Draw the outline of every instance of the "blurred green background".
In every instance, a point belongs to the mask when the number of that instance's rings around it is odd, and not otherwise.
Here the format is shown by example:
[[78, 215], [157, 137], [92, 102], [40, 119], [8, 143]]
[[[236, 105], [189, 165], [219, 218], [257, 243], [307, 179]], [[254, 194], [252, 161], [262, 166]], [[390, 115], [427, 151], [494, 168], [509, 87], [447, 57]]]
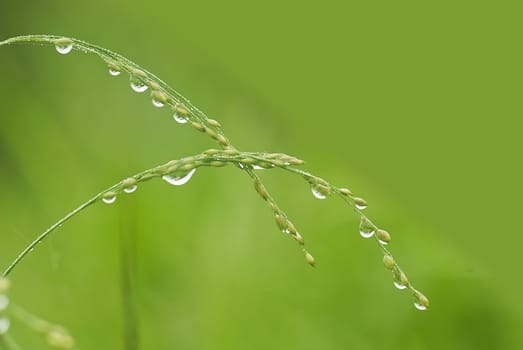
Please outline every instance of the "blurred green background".
[[[136, 237], [136, 285], [141, 349], [523, 349], [520, 257], [523, 240], [517, 219], [522, 208], [521, 133], [522, 103], [521, 9], [516, 2], [450, 1], [295, 2], [195, 1], [157, 1], [69, 2], [3, 2], [0, 6], [0, 40], [17, 35], [46, 33], [76, 37], [117, 51], [160, 76], [210, 116], [220, 120], [234, 145], [243, 150], [287, 152], [307, 160], [307, 169], [368, 199], [368, 215], [393, 235], [391, 250], [412, 281], [431, 301], [431, 311], [418, 312], [405, 292], [395, 290], [375, 244], [358, 236], [356, 216], [338, 200], [315, 201], [306, 183], [280, 171], [261, 172], [270, 191], [295, 222], [319, 264], [317, 270], [308, 267], [295, 243], [278, 233], [270, 211], [253, 190], [249, 177], [233, 168], [199, 170], [187, 185], [175, 188], [157, 180], [142, 185], [134, 195], [121, 196], [114, 205], [97, 204], [69, 222], [35, 250], [11, 275], [14, 284], [12, 300], [42, 317], [68, 326], [81, 349], [123, 349], [120, 234], [130, 230]], [[113, 79], [100, 59], [75, 52], [62, 58], [52, 47], [18, 46], [0, 47], [0, 265], [2, 269], [43, 229], [103, 188], [141, 170], [215, 146], [209, 139], [172, 120], [169, 111], [153, 108], [148, 97], [132, 93], [125, 75]], [[24, 349], [46, 349], [44, 341], [17, 322], [10, 331]]]

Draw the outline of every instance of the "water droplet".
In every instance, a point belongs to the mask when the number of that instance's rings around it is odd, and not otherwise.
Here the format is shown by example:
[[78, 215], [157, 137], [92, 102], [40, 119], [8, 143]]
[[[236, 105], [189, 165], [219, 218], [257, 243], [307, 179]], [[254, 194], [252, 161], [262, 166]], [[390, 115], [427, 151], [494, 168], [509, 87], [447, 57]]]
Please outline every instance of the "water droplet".
[[8, 307], [9, 303], [9, 298], [5, 295], [0, 295], [0, 312], [3, 311]]
[[311, 190], [312, 190], [312, 194], [318, 199], [322, 200], [327, 198], [327, 195], [326, 195], [318, 190], [318, 189], [313, 187]]
[[180, 114], [177, 112], [176, 111], [173, 115], [174, 120], [179, 123], [182, 124], [186, 124], [189, 120], [189, 118]]
[[152, 100], [152, 104], [155, 106], [160, 108], [165, 106], [165, 103], [161, 101], [157, 100], [153, 98]]
[[131, 86], [132, 90], [136, 92], [141, 93], [145, 92], [148, 88], [148, 86], [144, 83], [142, 81], [136, 80], [132, 80], [131, 82]]
[[121, 71], [115, 68], [109, 68], [109, 74], [112, 76], [119, 76], [121, 73]]
[[5, 317], [1, 317], [0, 320], [0, 335], [6, 334], [9, 329], [10, 325], [10, 323], [9, 319]]
[[252, 166], [253, 170], [262, 170], [267, 169], [263, 167], [258, 165], [254, 165]]
[[396, 288], [400, 290], [402, 290], [406, 288], [407, 288], [407, 286], [400, 282], [396, 281], [393, 282], [393, 283]]
[[176, 177], [168, 176], [170, 175], [165, 175], [161, 178], [170, 184], [172, 185], [179, 186], [186, 184], [192, 177], [197, 169], [192, 169], [187, 174], [180, 176]]
[[416, 308], [417, 309], [423, 311], [427, 310], [427, 307], [419, 303], [415, 302], [414, 305]]
[[122, 190], [126, 193], [131, 193], [135, 192], [138, 187], [137, 185], [133, 185], [128, 187], [127, 187]]
[[64, 55], [69, 53], [72, 51], [73, 47], [73, 43], [70, 39], [66, 38], [62, 38], [55, 41], [55, 47], [57, 52]]
[[109, 204], [111, 204], [115, 202], [117, 198], [116, 194], [111, 192], [112, 193], [106, 193], [102, 199], [104, 203]]
[[371, 222], [366, 218], [362, 218], [359, 229], [360, 233], [361, 236], [365, 238], [369, 238], [373, 236], [375, 232], [375, 229]]
[[362, 198], [356, 197], [354, 198], [353, 198], [355, 205], [357, 209], [362, 210], [366, 209], [368, 206], [367, 202]]

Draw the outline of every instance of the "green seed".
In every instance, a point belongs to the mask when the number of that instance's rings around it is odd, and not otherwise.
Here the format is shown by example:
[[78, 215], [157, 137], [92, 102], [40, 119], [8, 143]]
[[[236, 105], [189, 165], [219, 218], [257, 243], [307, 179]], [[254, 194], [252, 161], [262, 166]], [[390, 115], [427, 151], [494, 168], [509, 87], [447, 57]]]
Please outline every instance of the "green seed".
[[136, 179], [131, 177], [124, 180], [122, 182], [123, 187], [130, 187], [134, 186], [137, 182], [137, 180]]
[[216, 155], [216, 154], [220, 153], [220, 151], [216, 149], [208, 149], [210, 150], [206, 150], [204, 153], [204, 154], [212, 156], [212, 155]]
[[207, 127], [205, 131], [210, 137], [215, 139], [217, 137], [217, 133], [213, 130], [208, 128]]
[[215, 127], [219, 127], [222, 125], [219, 122], [213, 119], [208, 119], [207, 122], [208, 125]]
[[182, 117], [188, 117], [190, 113], [185, 106], [181, 105], [177, 105], [175, 109], [177, 114]]
[[390, 242], [391, 238], [390, 234], [386, 231], [381, 229], [378, 229], [376, 233], [378, 239], [382, 242], [386, 244]]
[[305, 257], [307, 262], [310, 266], [315, 267], [316, 263], [315, 259], [314, 258], [310, 253], [306, 251], [305, 253]]
[[138, 77], [145, 78], [146, 76], [145, 72], [141, 71], [143, 70], [137, 69], [132, 69], [131, 72], [131, 74]]
[[219, 134], [218, 134], [216, 138], [216, 139], [220, 144], [224, 146], [228, 146], [229, 144], [229, 143], [225, 137], [223, 135]]
[[151, 95], [153, 99], [154, 100], [162, 103], [166, 103], [168, 101], [168, 97], [162, 92], [157, 90], [153, 90], [155, 91], [152, 91]]
[[352, 192], [349, 189], [345, 188], [340, 188], [338, 191], [342, 194], [346, 196], [352, 196]]
[[197, 130], [203, 132], [207, 129], [201, 124], [196, 122], [192, 122], [192, 126]]
[[387, 269], [391, 269], [393, 268], [395, 264], [394, 260], [391, 255], [386, 254], [388, 255], [384, 255], [383, 259], [383, 263]]
[[160, 90], [161, 88], [159, 84], [155, 82], [149, 82], [149, 85], [152, 90]]
[[226, 165], [227, 163], [219, 161], [213, 161], [209, 163], [210, 166], [215, 167], [222, 167]]

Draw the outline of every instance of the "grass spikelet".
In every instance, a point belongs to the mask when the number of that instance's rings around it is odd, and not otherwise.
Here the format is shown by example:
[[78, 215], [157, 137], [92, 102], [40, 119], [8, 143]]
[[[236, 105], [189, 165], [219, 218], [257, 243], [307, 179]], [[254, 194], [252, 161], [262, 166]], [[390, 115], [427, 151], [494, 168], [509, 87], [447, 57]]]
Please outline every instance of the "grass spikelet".
[[[296, 167], [304, 164], [304, 160], [281, 153], [245, 152], [236, 149], [223, 133], [221, 125], [217, 120], [208, 118], [204, 113], [155, 75], [126, 58], [107, 49], [80, 40], [51, 35], [27, 35], [8, 39], [0, 42], [0, 46], [18, 43], [35, 43], [54, 46], [59, 53], [66, 54], [74, 50], [85, 53], [98, 55], [109, 68], [110, 75], [129, 74], [131, 88], [137, 92], [143, 92], [150, 88], [153, 104], [158, 107], [169, 106], [174, 119], [181, 124], [189, 123], [196, 130], [207, 136], [217, 144], [217, 149], [212, 149], [193, 156], [167, 162], [129, 177], [105, 189], [59, 220], [41, 234], [25, 249], [19, 254], [4, 272], [4, 276], [8, 275], [38, 243], [42, 241], [61, 225], [93, 204], [100, 202], [113, 203], [122, 192], [131, 193], [135, 190], [139, 183], [160, 178], [173, 185], [182, 185], [188, 182], [194, 174], [197, 168], [204, 167], [216, 168], [231, 165], [240, 169], [250, 177], [254, 184], [254, 188], [262, 200], [266, 202], [275, 219], [278, 229], [298, 242], [305, 255], [306, 262], [312, 266], [316, 266], [316, 261], [303, 245], [303, 238], [286, 214], [280, 208], [259, 177], [257, 171], [263, 169], [285, 171], [305, 180], [316, 198], [323, 199], [339, 196], [360, 219], [360, 232], [362, 236], [373, 240], [381, 251], [385, 267], [391, 271], [394, 283], [399, 289], [407, 289], [414, 300], [415, 307], [420, 310], [426, 310], [429, 305], [428, 299], [414, 288], [385, 246], [390, 242], [390, 234], [373, 223], [362, 211], [368, 207], [367, 201], [354, 195], [347, 187], [338, 187], [322, 178]], [[58, 343], [64, 338], [62, 333], [53, 333], [50, 343]]]

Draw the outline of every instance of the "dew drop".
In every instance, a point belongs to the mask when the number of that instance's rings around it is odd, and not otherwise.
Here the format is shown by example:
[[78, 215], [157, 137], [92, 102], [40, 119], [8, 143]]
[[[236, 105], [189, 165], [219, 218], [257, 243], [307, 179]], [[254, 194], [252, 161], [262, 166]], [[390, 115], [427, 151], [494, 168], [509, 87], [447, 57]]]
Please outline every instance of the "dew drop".
[[174, 177], [167, 175], [165, 175], [161, 178], [170, 184], [172, 185], [179, 186], [186, 184], [192, 177], [197, 169], [192, 169], [186, 174], [178, 177]]
[[159, 100], [157, 100], [153, 98], [152, 100], [152, 104], [157, 107], [160, 108], [165, 106], [165, 103]]
[[104, 203], [109, 204], [111, 204], [115, 202], [117, 197], [116, 196], [116, 195], [112, 196], [109, 196], [105, 197], [102, 199]]
[[355, 197], [353, 198], [355, 205], [355, 207], [359, 210], [363, 210], [367, 208], [368, 206], [367, 202], [363, 198]]
[[109, 74], [112, 76], [119, 76], [121, 73], [121, 71], [115, 68], [109, 68]]
[[369, 205], [364, 205], [356, 204], [356, 208], [360, 210], [363, 210], [367, 208], [368, 206]]
[[70, 39], [66, 38], [62, 38], [55, 41], [55, 47], [57, 52], [63, 55], [67, 54], [71, 52], [73, 48], [73, 43]]
[[6, 334], [9, 329], [10, 325], [10, 322], [8, 318], [4, 317], [0, 317], [0, 335]]
[[375, 232], [375, 229], [368, 219], [364, 218], [361, 221], [359, 229], [360, 235], [364, 238], [369, 238], [373, 236]]
[[400, 290], [406, 289], [407, 287], [406, 285], [400, 282], [396, 281], [393, 282], [393, 283], [396, 288]]
[[132, 80], [130, 85], [131, 85], [132, 90], [138, 93], [141, 93], [145, 92], [148, 88], [148, 86], [144, 83], [140, 81], [136, 80]]
[[178, 114], [180, 113], [175, 112], [173, 115], [174, 120], [178, 123], [182, 124], [186, 124], [189, 120], [189, 118], [185, 116]]
[[254, 165], [252, 166], [253, 170], [262, 170], [267, 169], [263, 167], [258, 165]]
[[9, 298], [5, 295], [0, 295], [0, 312], [4, 311], [8, 306], [9, 304]]
[[138, 187], [137, 185], [131, 185], [133, 186], [126, 187], [122, 190], [126, 193], [131, 193], [135, 192]]
[[427, 310], [427, 307], [419, 303], [415, 302], [414, 305], [416, 308], [417, 309], [421, 311], [423, 311]]
[[318, 199], [323, 200], [327, 198], [328, 192], [329, 191], [328, 187], [327, 187], [319, 185], [316, 187], [312, 187], [311, 190], [314, 197]]

